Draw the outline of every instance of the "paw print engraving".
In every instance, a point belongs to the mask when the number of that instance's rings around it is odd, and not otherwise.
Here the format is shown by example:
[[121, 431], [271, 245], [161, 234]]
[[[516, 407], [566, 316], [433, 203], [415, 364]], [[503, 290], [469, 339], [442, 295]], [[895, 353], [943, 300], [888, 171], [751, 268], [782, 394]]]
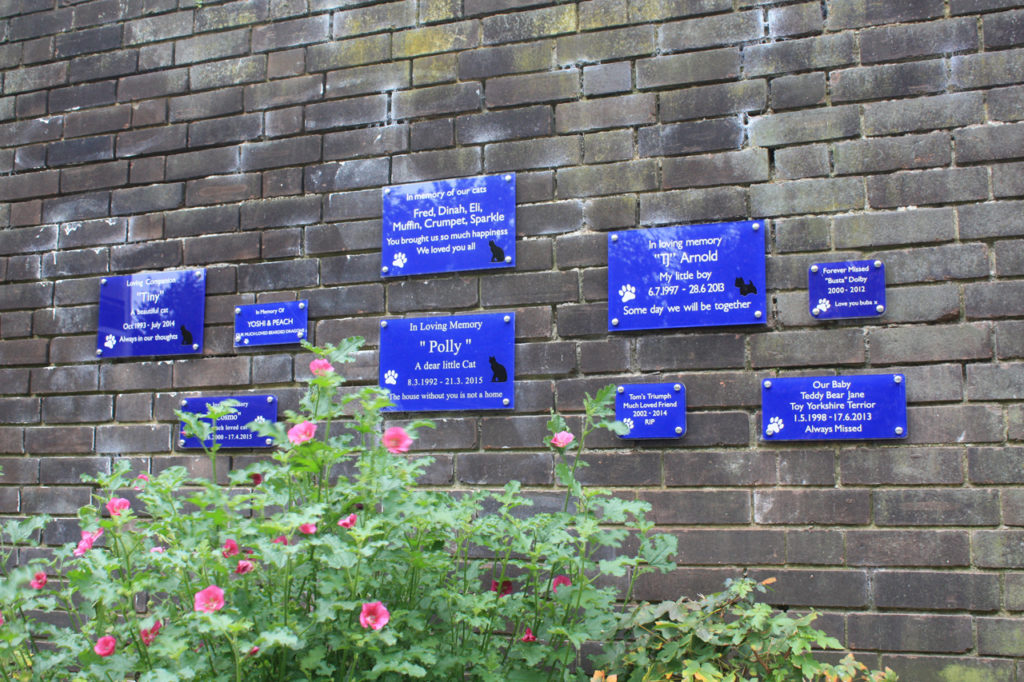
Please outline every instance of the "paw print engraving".
[[636, 288], [629, 284], [624, 284], [619, 289], [618, 293], [623, 303], [636, 299], [635, 289]]
[[816, 307], [823, 312], [827, 312], [831, 306], [829, 300], [825, 298], [821, 298], [818, 302]]
[[398, 373], [393, 370], [386, 371], [384, 376], [385, 384], [392, 385], [396, 385], [398, 378]]
[[104, 344], [103, 344], [106, 348], [111, 349], [116, 345], [116, 337], [112, 334], [108, 334], [105, 338]]
[[634, 423], [632, 419], [630, 418], [624, 418], [622, 421], [630, 432], [632, 431], [634, 427]]
[[259, 415], [253, 420], [255, 423], [259, 423], [261, 424], [267, 422], [266, 418], [261, 415]]
[[772, 417], [769, 422], [765, 430], [766, 435], [770, 436], [778, 433], [784, 428], [784, 421], [779, 417]]
[[394, 256], [392, 263], [393, 266], [397, 268], [402, 268], [407, 263], [407, 259], [406, 255], [402, 252], [397, 252]]

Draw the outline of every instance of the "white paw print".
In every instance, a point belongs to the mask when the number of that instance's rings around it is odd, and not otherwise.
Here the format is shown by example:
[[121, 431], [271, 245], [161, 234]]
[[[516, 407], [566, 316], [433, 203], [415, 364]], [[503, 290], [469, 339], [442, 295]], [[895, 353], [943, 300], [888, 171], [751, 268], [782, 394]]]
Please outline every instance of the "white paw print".
[[766, 435], [770, 436], [778, 433], [784, 428], [784, 421], [779, 417], [772, 417], [769, 422], [765, 430]]
[[629, 284], [625, 284], [621, 286], [618, 292], [621, 298], [621, 302], [625, 303], [632, 300], [636, 298], [635, 291], [635, 287]]
[[818, 302], [816, 307], [823, 312], [827, 312], [831, 306], [829, 300], [825, 298], [821, 298]]
[[261, 415], [258, 415], [253, 421], [256, 423], [264, 423], [267, 421], [266, 418]]
[[624, 418], [622, 421], [625, 426], [627, 427], [628, 431], [632, 431], [634, 427], [634, 423], [632, 419], [630, 418]]
[[398, 268], [402, 268], [407, 263], [407, 259], [406, 255], [402, 252], [398, 252], [393, 256], [392, 266]]
[[108, 334], [105, 338], [104, 345], [106, 348], [111, 349], [116, 345], [116, 337], [112, 334]]
[[385, 384], [392, 385], [396, 385], [398, 378], [398, 373], [393, 370], [386, 371], [384, 376]]

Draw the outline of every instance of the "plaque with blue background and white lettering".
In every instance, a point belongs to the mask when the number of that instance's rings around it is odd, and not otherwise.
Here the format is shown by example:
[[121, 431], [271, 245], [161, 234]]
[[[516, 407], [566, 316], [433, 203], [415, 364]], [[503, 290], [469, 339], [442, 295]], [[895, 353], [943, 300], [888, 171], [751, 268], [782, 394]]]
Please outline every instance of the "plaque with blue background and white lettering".
[[629, 430], [627, 434], [619, 436], [625, 439], [657, 439], [680, 438], [686, 432], [686, 402], [685, 387], [680, 383], [652, 383], [648, 384], [622, 384], [617, 387], [616, 402], [616, 420], [624, 423]]
[[[228, 400], [232, 400], [238, 403], [234, 409], [238, 412], [218, 418], [215, 439], [223, 448], [259, 448], [272, 446], [273, 440], [261, 436], [246, 426], [253, 422], [277, 422], [278, 401], [275, 395], [245, 395], [241, 396], [196, 397], [183, 399], [181, 411], [197, 414], [205, 414], [210, 406]], [[184, 437], [184, 423], [180, 421], [179, 432], [179, 448], [198, 448], [204, 446], [197, 437]], [[206, 447], [211, 447], [213, 438], [205, 443]]]
[[762, 380], [762, 436], [766, 440], [899, 439], [907, 436], [907, 415], [905, 377], [900, 374], [774, 378]]
[[142, 273], [131, 275], [108, 277], [101, 280], [98, 317], [97, 356], [107, 358], [111, 357], [198, 354], [202, 351], [205, 313], [205, 269]]
[[235, 307], [235, 323], [234, 346], [239, 347], [300, 343], [306, 336], [308, 321], [308, 305], [306, 300], [287, 302], [254, 304]]
[[767, 323], [765, 244], [763, 224], [758, 221], [737, 222], [641, 229], [609, 233], [608, 238], [608, 330], [612, 331]]
[[381, 322], [379, 373], [380, 386], [390, 391], [394, 411], [476, 410], [512, 409], [514, 405], [514, 343], [515, 313], [490, 313], [485, 314], [385, 320]]
[[516, 177], [513, 172], [499, 175], [470, 177], [409, 184], [384, 188], [382, 196], [382, 274], [387, 277], [498, 268], [513, 268], [516, 261], [515, 245]]
[[885, 265], [880, 261], [863, 260], [812, 264], [808, 271], [809, 310], [812, 316], [818, 319], [836, 319], [879, 316], [886, 312]]

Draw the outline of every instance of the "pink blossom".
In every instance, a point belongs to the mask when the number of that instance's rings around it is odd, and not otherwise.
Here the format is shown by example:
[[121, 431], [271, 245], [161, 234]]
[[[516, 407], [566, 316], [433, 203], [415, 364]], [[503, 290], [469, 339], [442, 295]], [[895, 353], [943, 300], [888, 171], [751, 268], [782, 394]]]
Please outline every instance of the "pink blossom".
[[272, 540], [272, 544], [273, 543], [281, 544], [286, 546], [290, 544], [287, 537], [282, 535]]
[[105, 532], [101, 528], [94, 531], [81, 531], [81, 539], [73, 553], [76, 556], [82, 556], [93, 547], [94, 542]]
[[2, 615], [0, 615], [0, 626], [3, 626], [5, 623], [5, 621]]
[[404, 453], [408, 451], [412, 443], [412, 439], [404, 429], [400, 427], [392, 427], [385, 430], [381, 441], [389, 453], [396, 454]]
[[252, 482], [253, 486], [259, 486], [264, 480], [262, 475], [258, 473], [254, 472], [250, 474], [250, 478]]
[[143, 473], [137, 476], [135, 480], [139, 482], [132, 488], [137, 491], [142, 490], [143, 484], [148, 482], [150, 480], [147, 474]]
[[330, 373], [333, 373], [334, 369], [330, 362], [326, 359], [322, 358], [312, 360], [309, 366], [311, 373], [315, 376], [323, 376]]
[[354, 512], [345, 517], [338, 521], [338, 525], [342, 527], [347, 529], [351, 529], [355, 524], [357, 520], [357, 516]]
[[113, 636], [107, 635], [99, 638], [93, 648], [94, 652], [101, 657], [106, 657], [113, 653], [116, 647], [116, 640]]
[[563, 585], [568, 586], [572, 585], [571, 579], [565, 575], [558, 575], [553, 579], [552, 584], [552, 589], [553, 593], [557, 593], [558, 588]]
[[304, 534], [310, 535], [316, 533], [317, 527], [315, 523], [304, 523], [299, 526], [299, 531]]
[[235, 574], [241, 575], [249, 573], [254, 570], [254, 565], [252, 561], [246, 560], [239, 560], [236, 568], [234, 571]]
[[537, 638], [529, 627], [525, 627], [525, 634], [522, 636], [521, 641], [526, 642], [535, 642]]
[[156, 636], [163, 625], [160, 620], [156, 620], [154, 624], [149, 629], [143, 628], [140, 629], [140, 637], [145, 645], [148, 646], [154, 641]]
[[259, 651], [261, 649], [257, 646], [253, 646], [249, 651], [247, 655], [247, 656], [251, 657], [256, 655]]
[[211, 585], [206, 588], [196, 593], [194, 599], [194, 611], [201, 612], [209, 613], [218, 611], [224, 607], [224, 590], [215, 585]]
[[224, 543], [222, 551], [222, 555], [226, 558], [239, 554], [239, 547], [237, 543], [234, 539], [229, 538]]
[[309, 421], [305, 421], [294, 426], [287, 432], [287, 436], [290, 442], [297, 445], [313, 439], [317, 426]]
[[551, 444], [557, 448], [565, 448], [574, 441], [574, 435], [567, 431], [562, 431], [553, 435], [551, 439]]
[[45, 572], [36, 572], [33, 578], [30, 582], [31, 587], [38, 590], [43, 588], [47, 583], [47, 576]]
[[371, 628], [376, 631], [381, 629], [389, 622], [390, 614], [381, 601], [363, 603], [359, 619], [360, 625], [365, 628]]
[[512, 581], [506, 580], [501, 581], [500, 590], [498, 581], [492, 580], [490, 591], [494, 592], [498, 592], [500, 597], [506, 596], [512, 593], [513, 589]]
[[165, 553], [166, 549], [165, 547], [161, 546], [155, 546], [150, 549], [150, 553], [159, 554]]
[[106, 508], [112, 517], [115, 516], [120, 516], [122, 511], [129, 509], [130, 505], [129, 499], [121, 498], [113, 498], [106, 504]]

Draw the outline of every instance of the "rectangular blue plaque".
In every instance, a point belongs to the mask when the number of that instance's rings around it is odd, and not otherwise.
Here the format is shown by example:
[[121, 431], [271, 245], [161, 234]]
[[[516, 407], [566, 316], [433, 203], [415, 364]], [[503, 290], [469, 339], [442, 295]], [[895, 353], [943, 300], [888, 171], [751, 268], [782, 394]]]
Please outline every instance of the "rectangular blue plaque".
[[516, 260], [515, 247], [516, 177], [513, 172], [500, 175], [483, 176], [416, 183], [384, 188], [382, 198], [382, 275], [387, 277], [470, 270], [514, 267]]
[[485, 314], [386, 320], [381, 322], [379, 372], [380, 386], [390, 391], [394, 411], [472, 410], [512, 409], [514, 405], [514, 341], [515, 319], [514, 312]]
[[287, 344], [297, 344], [306, 337], [308, 322], [308, 302], [304, 300], [288, 302], [255, 304], [235, 307], [235, 324], [234, 347]]
[[898, 439], [907, 436], [907, 419], [905, 377], [901, 374], [776, 378], [762, 380], [762, 417], [763, 439], [769, 440]]
[[885, 267], [881, 261], [863, 260], [812, 264], [808, 271], [809, 310], [816, 319], [835, 319], [879, 316], [884, 313], [886, 304], [885, 289]]
[[97, 344], [97, 356], [106, 358], [115, 357], [155, 355], [198, 354], [202, 351], [205, 312], [205, 269], [142, 273], [101, 279], [99, 302]]
[[[183, 399], [181, 411], [202, 414], [206, 413], [211, 405], [227, 400], [233, 400], [239, 403], [235, 408], [238, 413], [228, 415], [217, 420], [216, 441], [224, 448], [257, 448], [270, 447], [273, 441], [260, 436], [245, 426], [252, 422], [277, 422], [277, 397], [272, 395], [245, 395], [238, 396], [196, 397]], [[203, 446], [197, 437], [184, 437], [184, 424], [180, 422], [179, 433], [179, 448], [198, 448]], [[205, 443], [208, 448], [212, 445], [212, 440]]]
[[652, 383], [650, 384], [623, 384], [618, 387], [616, 397], [616, 420], [623, 422], [629, 429], [628, 434], [619, 437], [627, 439], [656, 439], [679, 438], [686, 432], [686, 401], [685, 388], [679, 383]]
[[758, 221], [738, 222], [642, 229], [611, 233], [608, 237], [609, 331], [767, 323], [764, 226]]

